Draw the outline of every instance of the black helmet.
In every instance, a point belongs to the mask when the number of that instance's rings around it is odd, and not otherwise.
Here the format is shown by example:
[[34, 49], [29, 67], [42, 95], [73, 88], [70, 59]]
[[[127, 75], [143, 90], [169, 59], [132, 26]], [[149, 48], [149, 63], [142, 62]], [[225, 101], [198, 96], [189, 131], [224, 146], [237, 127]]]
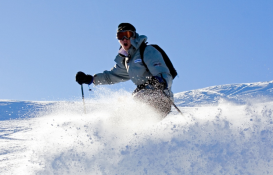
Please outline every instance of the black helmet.
[[122, 23], [120, 24], [119, 25], [117, 31], [118, 32], [128, 30], [135, 32], [136, 32], [136, 30], [134, 26], [132, 24], [128, 23]]

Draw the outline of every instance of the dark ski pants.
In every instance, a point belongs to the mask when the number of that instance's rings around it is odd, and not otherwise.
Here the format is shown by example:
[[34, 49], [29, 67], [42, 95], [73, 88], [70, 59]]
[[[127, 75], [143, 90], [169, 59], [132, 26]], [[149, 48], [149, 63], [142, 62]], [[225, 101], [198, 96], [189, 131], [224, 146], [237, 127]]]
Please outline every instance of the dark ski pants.
[[157, 113], [159, 113], [162, 118], [165, 118], [171, 110], [172, 101], [171, 100], [162, 90], [150, 89], [143, 89], [133, 94], [133, 97], [138, 100], [149, 105], [153, 108], [154, 108]]

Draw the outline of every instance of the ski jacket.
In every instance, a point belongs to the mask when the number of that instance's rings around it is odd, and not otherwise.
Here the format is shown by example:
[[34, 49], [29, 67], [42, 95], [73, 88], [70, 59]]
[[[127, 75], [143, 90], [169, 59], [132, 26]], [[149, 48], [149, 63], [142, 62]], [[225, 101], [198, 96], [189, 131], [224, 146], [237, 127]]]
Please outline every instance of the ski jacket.
[[99, 73], [94, 75], [94, 84], [97, 85], [114, 84], [119, 82], [123, 82], [128, 80], [132, 80], [135, 85], [139, 85], [143, 84], [153, 76], [157, 76], [161, 77], [165, 79], [167, 83], [167, 88], [171, 97], [172, 95], [171, 88], [173, 80], [168, 68], [166, 65], [160, 52], [153, 47], [148, 45], [145, 50], [143, 59], [149, 69], [147, 70], [142, 61], [140, 54], [139, 48], [142, 43], [147, 41], [147, 37], [143, 35], [136, 34], [136, 38], [131, 38], [130, 40], [132, 45], [130, 49], [126, 52], [123, 48], [120, 49], [118, 54], [115, 59], [116, 65], [109, 71], [104, 71], [103, 73]]

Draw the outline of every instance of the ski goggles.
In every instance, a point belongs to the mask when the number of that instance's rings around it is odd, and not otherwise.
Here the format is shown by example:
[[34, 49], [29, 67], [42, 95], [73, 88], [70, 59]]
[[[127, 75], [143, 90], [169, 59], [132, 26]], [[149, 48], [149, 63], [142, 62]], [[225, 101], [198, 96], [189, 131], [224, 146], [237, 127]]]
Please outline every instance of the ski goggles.
[[124, 38], [129, 40], [130, 38], [135, 36], [135, 33], [131, 31], [121, 31], [117, 33], [117, 39], [119, 40], [123, 40]]

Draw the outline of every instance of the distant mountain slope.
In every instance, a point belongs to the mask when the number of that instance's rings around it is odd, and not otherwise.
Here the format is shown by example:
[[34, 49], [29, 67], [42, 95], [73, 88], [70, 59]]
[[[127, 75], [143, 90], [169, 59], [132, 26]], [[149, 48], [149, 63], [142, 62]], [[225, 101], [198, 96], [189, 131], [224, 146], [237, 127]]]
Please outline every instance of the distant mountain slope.
[[[236, 103], [240, 103], [243, 104], [247, 98], [259, 97], [272, 98], [273, 100], [273, 80], [268, 82], [247, 83], [241, 84], [233, 84], [213, 86], [201, 89], [194, 90], [177, 93], [174, 95], [175, 99], [175, 104], [180, 107], [187, 107], [199, 105], [212, 104], [217, 104], [220, 98], [226, 99]], [[57, 102], [42, 102], [22, 101], [0, 100], [0, 121], [3, 120], [15, 119], [24, 118], [28, 118], [34, 116], [38, 112], [45, 108], [47, 106], [53, 104]]]
[[0, 121], [2, 120], [17, 119], [21, 119], [28, 118], [34, 116], [35, 116], [36, 112], [40, 111], [41, 110], [47, 105], [54, 103], [52, 102], [40, 102], [22, 101], [3, 100], [0, 100]]
[[241, 84], [233, 84], [213, 86], [201, 89], [194, 90], [177, 93], [173, 96], [175, 96], [175, 103], [179, 106], [181, 107], [186, 106], [192, 106], [208, 104], [217, 104], [220, 98], [228, 100], [237, 103], [241, 103], [241, 104], [245, 103], [245, 100], [251, 98], [256, 97], [273, 98], [273, 80], [268, 82], [247, 83]]

